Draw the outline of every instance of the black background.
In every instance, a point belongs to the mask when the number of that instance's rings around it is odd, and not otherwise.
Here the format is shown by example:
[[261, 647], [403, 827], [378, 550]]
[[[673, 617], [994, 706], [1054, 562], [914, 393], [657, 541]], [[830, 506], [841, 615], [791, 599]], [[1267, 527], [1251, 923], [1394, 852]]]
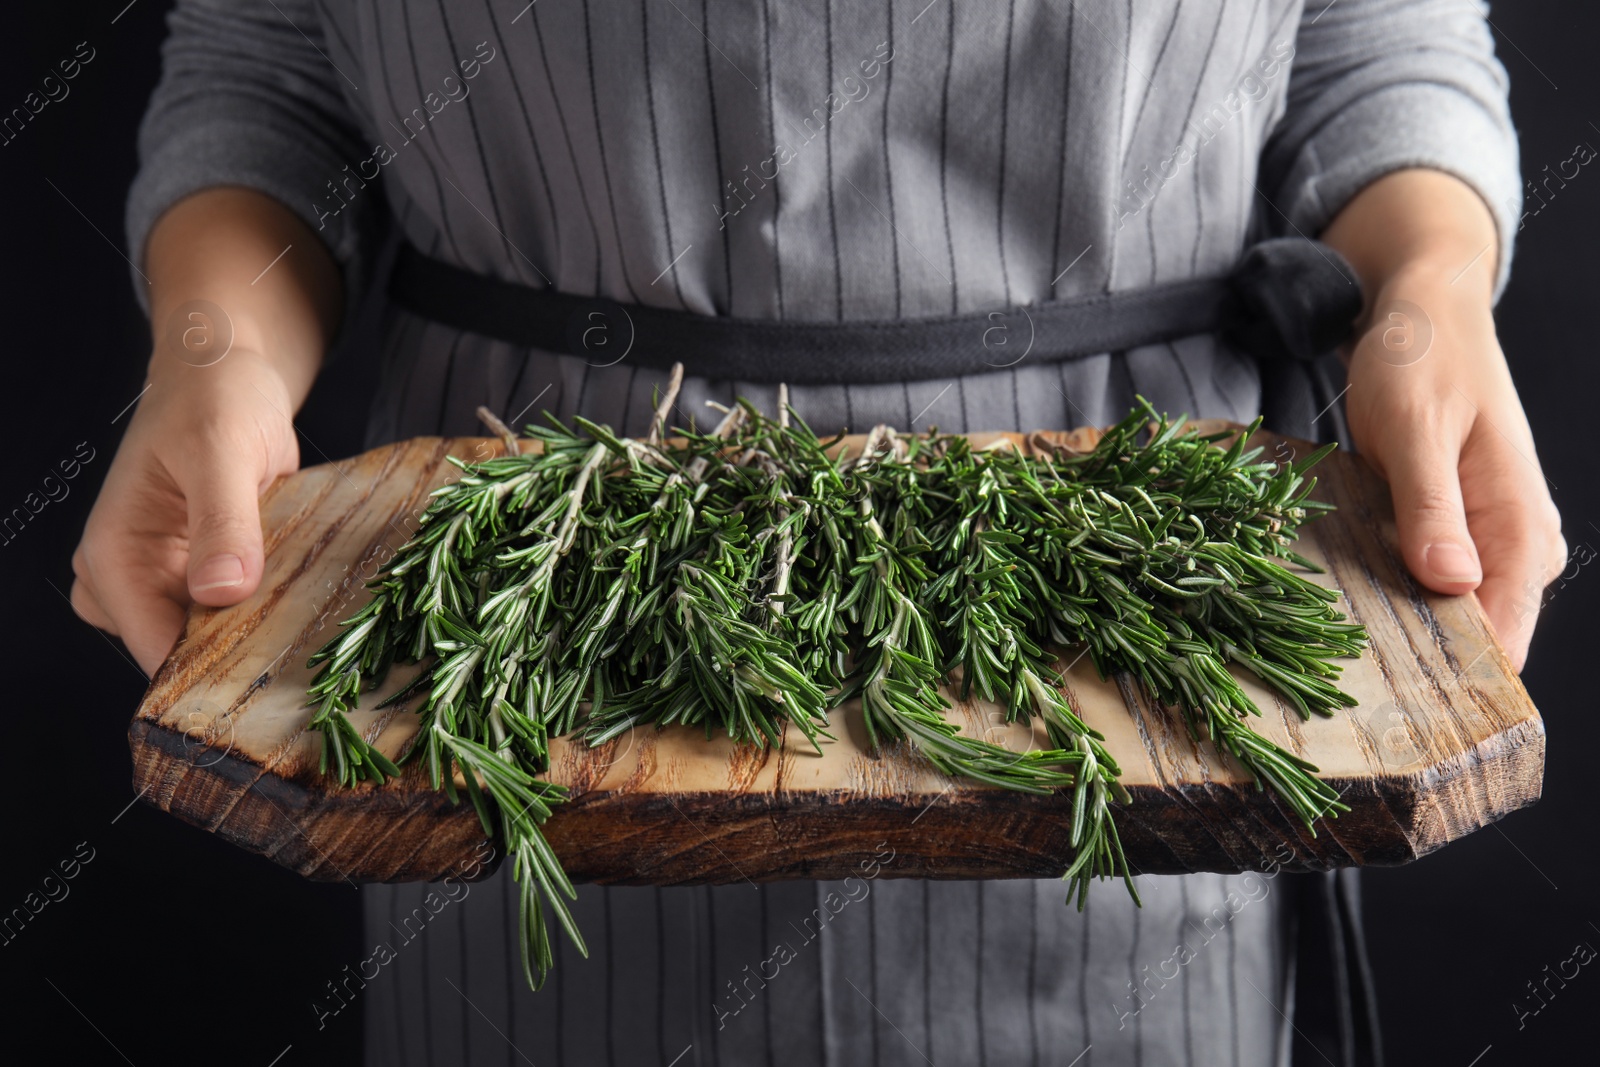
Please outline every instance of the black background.
[[[84, 441], [96, 452], [63, 500], [52, 503], [0, 550], [4, 629], [3, 712], [12, 724], [0, 756], [0, 794], [7, 807], [0, 912], [8, 912], [85, 841], [95, 857], [0, 954], [7, 1044], [33, 1039], [52, 1061], [107, 1063], [350, 1063], [359, 1056], [359, 1013], [348, 1010], [319, 1030], [310, 1004], [323, 982], [360, 956], [357, 899], [349, 885], [312, 885], [133, 800], [125, 729], [145, 681], [119, 647], [78, 621], [66, 600], [73, 546], [129, 416], [114, 420], [140, 391], [149, 341], [123, 256], [122, 203], [134, 169], [135, 125], [156, 78], [165, 4], [158, 0], [14, 6], [0, 45], [0, 113], [7, 113], [84, 40], [97, 52], [61, 101], [50, 103], [0, 154], [0, 319], [8, 461], [0, 467], [0, 513], [18, 504]], [[1469, 1066], [1592, 1059], [1600, 974], [1588, 966], [1519, 1027], [1513, 1001], [1535, 1006], [1525, 987], [1587, 942], [1600, 947], [1594, 771], [1586, 754], [1600, 751], [1593, 682], [1600, 567], [1585, 568], [1549, 601], [1524, 680], [1547, 721], [1548, 761], [1543, 802], [1410, 867], [1366, 872], [1367, 912], [1391, 1063]], [[1498, 309], [1500, 329], [1572, 547], [1600, 548], [1600, 500], [1593, 467], [1597, 368], [1594, 319], [1600, 280], [1600, 176], [1583, 169], [1519, 234], [1513, 281]], [[1526, 178], [1571, 157], [1579, 141], [1600, 146], [1600, 8], [1580, 0], [1496, 6], [1500, 56], [1508, 68]], [[303, 456], [357, 452], [365, 409], [360, 360], [345, 360], [324, 377], [301, 419]]]

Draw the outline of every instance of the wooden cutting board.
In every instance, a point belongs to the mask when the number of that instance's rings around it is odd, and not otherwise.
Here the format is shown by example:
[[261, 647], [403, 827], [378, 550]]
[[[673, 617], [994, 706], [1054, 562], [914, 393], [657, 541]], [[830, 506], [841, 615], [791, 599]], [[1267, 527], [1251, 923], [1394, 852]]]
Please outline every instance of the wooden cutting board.
[[[1306, 722], [1252, 680], [1245, 687], [1265, 713], [1255, 726], [1268, 737], [1315, 762], [1353, 810], [1309, 833], [1211, 744], [1192, 742], [1178, 718], [1124, 678], [1102, 681], [1078, 648], [1063, 651], [1066, 679], [1085, 719], [1104, 734], [1134, 801], [1118, 812], [1127, 858], [1138, 873], [1241, 872], [1290, 846], [1289, 870], [1405, 863], [1539, 799], [1545, 743], [1542, 722], [1473, 596], [1447, 598], [1424, 591], [1405, 574], [1387, 488], [1360, 458], [1336, 453], [1318, 466], [1319, 496], [1340, 510], [1307, 526], [1299, 550], [1329, 570], [1319, 579], [1344, 591], [1346, 609], [1371, 634], [1370, 652], [1346, 663], [1342, 686], [1361, 701], [1352, 711]], [[407, 537], [431, 490], [459, 474], [445, 457], [487, 458], [504, 447], [497, 440], [421, 438], [281, 478], [262, 498], [266, 574], [257, 593], [232, 609], [191, 609], [182, 637], [154, 679], [130, 729], [135, 788], [147, 802], [316, 880], [430, 881], [458, 871], [484, 838], [470, 804], [455, 807], [429, 787], [420, 761], [383, 788], [342, 789], [317, 774], [320, 738], [306, 729], [307, 658], [366, 598], [363, 584]], [[1068, 798], [1027, 796], [943, 778], [901, 747], [868, 752], [858, 707], [848, 704], [833, 712], [835, 741], [818, 757], [793, 730], [778, 749], [739, 745], [682, 728], [638, 730], [595, 749], [553, 741], [551, 778], [573, 791], [546, 831], [573, 878], [629, 885], [844, 877], [885, 842], [895, 850], [894, 875], [959, 878], [1059, 875], [1068, 855]], [[968, 729], [1021, 750], [1043, 742], [1020, 725], [1005, 726], [998, 706], [955, 700], [951, 714]], [[415, 712], [359, 710], [352, 719], [387, 755], [397, 758], [416, 732]], [[1256, 441], [1281, 460], [1311, 447], [1262, 433]], [[1097, 436], [1093, 430], [1039, 436], [1087, 449]], [[366, 709], [405, 683], [413, 669], [396, 671]]]

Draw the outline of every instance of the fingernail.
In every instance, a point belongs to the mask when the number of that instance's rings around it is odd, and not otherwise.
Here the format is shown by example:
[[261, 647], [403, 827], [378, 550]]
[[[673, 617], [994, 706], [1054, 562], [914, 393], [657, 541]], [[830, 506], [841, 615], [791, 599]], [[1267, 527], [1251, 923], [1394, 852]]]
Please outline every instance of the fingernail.
[[244, 580], [244, 570], [242, 561], [237, 555], [217, 555], [209, 559], [192, 574], [190, 582], [192, 592], [199, 592], [219, 588], [234, 587], [242, 584]]
[[1433, 543], [1424, 550], [1424, 562], [1436, 580], [1442, 582], [1476, 582], [1482, 579], [1482, 571], [1474, 555], [1461, 545], [1450, 541]]

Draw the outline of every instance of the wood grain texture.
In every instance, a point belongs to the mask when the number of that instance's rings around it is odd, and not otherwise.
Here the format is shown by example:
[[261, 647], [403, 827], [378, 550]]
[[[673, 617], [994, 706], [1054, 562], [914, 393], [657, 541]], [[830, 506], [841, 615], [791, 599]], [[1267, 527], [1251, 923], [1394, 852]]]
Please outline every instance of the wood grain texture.
[[[1544, 755], [1543, 724], [1473, 597], [1445, 598], [1420, 589], [1404, 571], [1387, 488], [1359, 457], [1335, 454], [1318, 466], [1318, 495], [1340, 510], [1305, 527], [1300, 551], [1329, 570], [1318, 579], [1344, 591], [1345, 608], [1372, 636], [1370, 652], [1347, 664], [1342, 686], [1361, 701], [1353, 711], [1307, 722], [1244, 674], [1244, 686], [1262, 709], [1260, 732], [1315, 762], [1353, 810], [1310, 833], [1211, 743], [1191, 741], [1179, 718], [1124, 678], [1102, 680], [1075, 648], [1062, 656], [1070, 698], [1085, 720], [1105, 734], [1134, 802], [1118, 812], [1128, 860], [1139, 873], [1242, 872], [1289, 845], [1291, 870], [1405, 863], [1539, 799]], [[460, 870], [484, 839], [471, 805], [454, 806], [429, 787], [420, 763], [383, 788], [341, 789], [317, 774], [321, 739], [306, 729], [307, 658], [367, 597], [363, 586], [413, 530], [430, 491], [457, 474], [446, 456], [486, 458], [502, 448], [493, 440], [422, 438], [299, 472], [274, 484], [262, 500], [266, 572], [258, 593], [232, 609], [191, 609], [183, 636], [155, 678], [130, 728], [135, 787], [147, 802], [316, 880], [430, 881]], [[833, 711], [834, 742], [818, 757], [793, 730], [780, 748], [739, 745], [682, 728], [636, 730], [596, 749], [553, 741], [551, 777], [574, 793], [546, 828], [553, 846], [574, 879], [626, 884], [672, 884], [843, 877], [885, 841], [896, 851], [896, 876], [983, 878], [1059, 875], [1068, 854], [1068, 797], [1037, 798], [944, 778], [899, 746], [868, 752], [858, 706]], [[982, 701], [953, 701], [952, 715], [968, 729], [1021, 750], [1044, 740]], [[416, 733], [413, 711], [356, 711], [352, 720], [384, 753], [397, 758]], [[1262, 433], [1256, 442], [1282, 457], [1311, 447]], [[1030, 437], [1090, 448], [1093, 430]], [[395, 671], [365, 710], [405, 683], [413, 669]]]

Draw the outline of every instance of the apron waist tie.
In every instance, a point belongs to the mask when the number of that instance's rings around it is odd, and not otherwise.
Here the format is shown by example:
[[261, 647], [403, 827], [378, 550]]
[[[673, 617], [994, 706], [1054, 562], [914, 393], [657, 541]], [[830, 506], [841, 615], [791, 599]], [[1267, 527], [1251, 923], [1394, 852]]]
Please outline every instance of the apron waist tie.
[[868, 321], [821, 322], [719, 317], [573, 294], [484, 276], [429, 257], [407, 244], [401, 247], [389, 285], [390, 296], [405, 309], [442, 324], [520, 346], [582, 357], [598, 366], [628, 361], [661, 369], [681, 360], [692, 375], [718, 380], [797, 385], [845, 385], [939, 379], [1003, 369], [1022, 363], [1067, 360], [1214, 332], [1259, 360], [1312, 360], [1346, 340], [1362, 307], [1361, 287], [1350, 265], [1332, 248], [1304, 237], [1268, 239], [1249, 248], [1228, 275], [950, 316]]

